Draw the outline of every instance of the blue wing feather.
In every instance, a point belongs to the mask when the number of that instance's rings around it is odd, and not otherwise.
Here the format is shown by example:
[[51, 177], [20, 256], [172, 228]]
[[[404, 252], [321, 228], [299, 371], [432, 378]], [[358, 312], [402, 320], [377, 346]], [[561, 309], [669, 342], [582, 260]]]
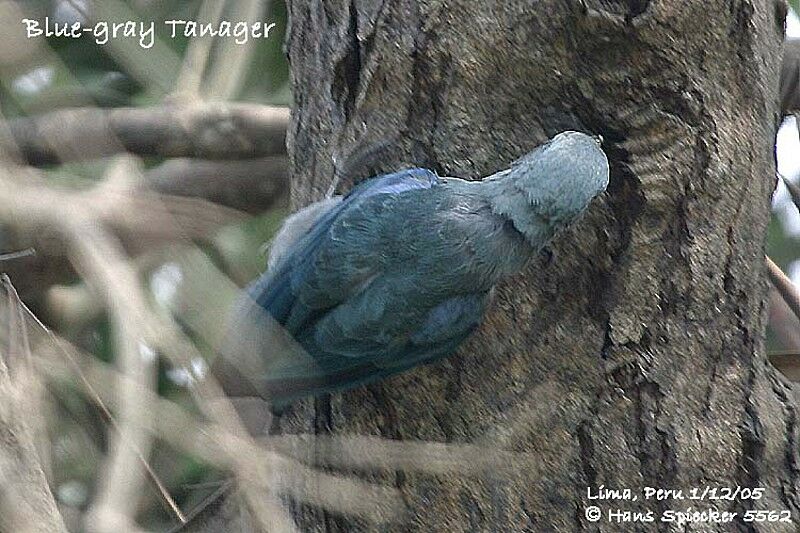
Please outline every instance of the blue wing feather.
[[[396, 194], [415, 189], [429, 189], [437, 183], [437, 176], [428, 170], [417, 167], [367, 180], [354, 187], [346, 197], [329, 211], [320, 217], [305, 236], [300, 238], [293, 248], [275, 267], [274, 271], [267, 272], [249, 286], [247, 290], [251, 298], [294, 334], [306, 323], [313, 310], [303, 303], [298, 307], [296, 288], [313, 277], [313, 265], [320, 246], [328, 237], [333, 222], [343, 213], [353, 208], [358, 202], [378, 194]], [[289, 318], [294, 313], [292, 323], [288, 324]]]
[[[366, 200], [382, 194], [397, 196], [413, 190], [430, 189], [438, 183], [436, 175], [425, 169], [411, 169], [369, 180], [355, 187], [343, 200], [321, 216], [304, 236], [300, 237], [277, 264], [249, 287], [251, 298], [289, 332], [311, 356], [302, 360], [281, 360], [280, 354], [269, 354], [264, 375], [256, 378], [274, 401], [285, 401], [300, 396], [356, 386], [449, 354], [469, 335], [479, 322], [487, 303], [487, 292], [477, 287], [476, 292], [448, 297], [431, 309], [419, 328], [405, 336], [393, 338], [380, 329], [382, 306], [395, 290], [391, 280], [378, 280], [379, 273], [370, 269], [369, 256], [362, 260], [368, 264], [362, 272], [352, 267], [328, 273], [324, 254], [348, 245], [333, 230], [343, 220], [356, 224], [369, 222], [373, 213], [360, 208]], [[369, 255], [368, 244], [358, 243], [357, 250]], [[356, 238], [351, 227], [345, 232], [349, 242]], [[369, 201], [371, 208], [380, 209], [380, 202]]]

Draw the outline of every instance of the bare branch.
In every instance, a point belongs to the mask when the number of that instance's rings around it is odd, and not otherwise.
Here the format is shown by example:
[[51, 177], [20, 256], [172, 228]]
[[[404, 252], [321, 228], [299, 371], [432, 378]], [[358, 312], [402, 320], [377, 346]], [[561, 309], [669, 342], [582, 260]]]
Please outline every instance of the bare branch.
[[779, 292], [796, 317], [800, 318], [800, 294], [792, 282], [783, 272], [778, 265], [773, 262], [769, 257], [766, 257], [766, 262], [768, 269], [769, 278], [773, 285]]
[[[87, 191], [60, 190], [65, 203], [82, 206], [93, 211], [96, 219], [122, 241], [126, 250], [140, 261], [142, 253], [151, 254], [163, 249], [165, 244], [187, 243], [198, 241], [209, 243], [219, 229], [224, 226], [242, 221], [246, 217], [242, 212], [215, 204], [200, 198], [161, 194], [152, 191], [146, 186], [121, 187], [113, 188], [103, 184]], [[23, 298], [37, 309], [43, 309], [45, 293], [50, 286], [72, 283], [72, 268], [67, 264], [62, 242], [53, 238], [53, 230], [44, 231], [28, 219], [20, 219], [27, 224], [14, 224], [14, 230], [7, 233], [8, 246], [19, 249], [30, 247], [38, 251], [33, 257], [25, 257], [21, 254], [10, 256], [0, 255], [3, 268], [14, 279]], [[30, 167], [11, 167], [7, 169], [16, 175], [25, 176], [32, 174]], [[181, 184], [174, 186], [168, 179], [158, 186], [188, 192]], [[265, 196], [254, 195], [255, 202], [268, 201]], [[220, 181], [218, 191], [225, 188], [224, 182]], [[191, 180], [184, 184], [190, 186]]]
[[[253, 68], [254, 63], [252, 59], [257, 49], [256, 40], [249, 40], [241, 45], [230, 39], [218, 39], [215, 45], [217, 57], [225, 57], [227, 61], [214, 61], [210, 64], [206, 83], [203, 88], [203, 94], [204, 98], [230, 100], [236, 97], [245, 82], [249, 70]], [[240, 0], [236, 2], [228, 2], [229, 11], [225, 14], [232, 19], [246, 21], [252, 23], [263, 20], [270, 4], [269, 0]], [[265, 68], [258, 74], [262, 79], [271, 75]]]
[[35, 249], [31, 248], [26, 249], [15, 252], [4, 253], [0, 254], [0, 261], [9, 261], [23, 258], [35, 255]]
[[[462, 476], [489, 474], [509, 474], [522, 473], [527, 476], [538, 469], [537, 455], [504, 451], [489, 446], [418, 441], [400, 441], [368, 436], [290, 435], [264, 437], [262, 441], [266, 447], [303, 461], [339, 468], [371, 470], [371, 469], [414, 471], [437, 475], [456, 474]], [[530, 431], [537, 430], [534, 425]]]
[[[150, 249], [154, 243], [206, 240], [223, 226], [241, 221], [245, 218], [242, 213], [214, 204], [203, 199], [177, 196], [167, 196], [143, 192], [131, 192], [97, 198], [91, 205], [99, 214], [99, 219], [118, 235], [128, 249]], [[78, 199], [94, 200], [93, 196], [83, 195]]]
[[146, 182], [152, 190], [165, 195], [195, 197], [240, 211], [253, 214], [260, 213], [277, 204], [283, 204], [288, 200], [289, 182], [289, 161], [285, 156], [273, 156], [259, 159], [232, 161], [214, 161], [191, 159], [171, 159], [147, 172]]
[[0, 153], [19, 153], [24, 160], [35, 166], [105, 157], [124, 151], [141, 156], [180, 157], [194, 157], [212, 159], [238, 159], [255, 158], [285, 153], [285, 138], [289, 115], [289, 109], [251, 104], [224, 104], [219, 102], [187, 105], [168, 105], [143, 109], [135, 108], [102, 109], [92, 108], [73, 108], [34, 117], [16, 119], [8, 122], [11, 138], [0, 137]]
[[[87, 379], [81, 368], [81, 360], [91, 360], [81, 355], [79, 351], [67, 341], [58, 337], [46, 326], [39, 319], [26, 305], [17, 298], [19, 304], [31, 320], [44, 332], [59, 356], [64, 356], [58, 361], [65, 365], [63, 369], [69, 374], [68, 380], [73, 383], [73, 373], [66, 370], [67, 366], [77, 374], [78, 380], [94, 404], [99, 408], [107, 423], [117, 431], [121, 431], [107, 404], [100, 397], [96, 390]], [[169, 508], [181, 522], [185, 522], [185, 517], [155, 472], [140, 451], [136, 450], [139, 460]], [[43, 368], [42, 361], [34, 361], [38, 364], [37, 369], [41, 372]], [[42, 372], [52, 379], [48, 372]], [[120, 397], [115, 395], [118, 400]]]
[[[121, 396], [118, 430], [110, 435], [111, 451], [103, 479], [100, 484], [101, 492], [90, 513], [91, 531], [113, 531], [121, 527], [132, 528], [143, 476], [141, 466], [142, 458], [148, 456], [152, 441], [151, 437], [140, 430], [141, 422], [150, 416], [143, 408], [138, 389], [152, 389], [155, 378], [154, 360], [147, 360], [140, 351], [146, 340], [147, 332], [141, 330], [135, 306], [127, 306], [128, 301], [113, 299], [109, 308], [115, 334], [117, 362], [122, 372], [130, 377], [137, 387], [120, 386], [117, 392]], [[103, 286], [97, 280], [101, 274], [96, 266], [106, 255], [115, 253], [112, 238], [90, 220], [82, 217], [66, 218], [67, 234], [72, 236], [70, 247], [74, 255], [74, 262], [80, 273], [94, 285], [96, 290], [103, 291]], [[113, 274], [123, 282], [131, 283], [136, 277], [136, 272], [129, 266], [120, 268]], [[138, 295], [128, 295], [132, 299]]]
[[[214, 39], [211, 35], [190, 40], [176, 83], [176, 93], [194, 98], [199, 97], [203, 77], [209, 58]], [[198, 19], [213, 24], [218, 22], [225, 6], [226, 2], [217, 0], [205, 0], [201, 5], [198, 15]]]
[[[789, 316], [784, 318], [788, 320], [790, 316], [794, 326], [800, 318], [800, 294], [794, 284], [770, 258], [766, 256], [766, 261], [770, 280], [775, 290], [780, 296], [780, 301], [773, 304], [770, 311], [771, 315], [781, 311], [778, 305], [787, 307], [791, 312]], [[790, 380], [795, 382], [800, 381], [800, 357], [791, 351], [783, 353], [770, 354], [769, 359], [772, 364], [776, 368]], [[783, 336], [793, 340], [797, 338], [797, 332], [795, 328], [788, 328], [778, 322], [777, 332]], [[775, 325], [776, 321], [770, 321]], [[789, 331], [781, 331], [785, 328]]]

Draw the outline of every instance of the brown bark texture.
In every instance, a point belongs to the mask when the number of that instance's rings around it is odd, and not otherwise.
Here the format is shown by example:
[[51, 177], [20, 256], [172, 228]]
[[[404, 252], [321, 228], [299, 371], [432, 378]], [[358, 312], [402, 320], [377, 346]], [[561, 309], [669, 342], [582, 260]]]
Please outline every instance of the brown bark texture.
[[[338, 169], [349, 168], [339, 185], [341, 192], [369, 174], [413, 165], [431, 168], [441, 174], [477, 179], [497, 170], [557, 132], [573, 129], [602, 134], [612, 167], [609, 190], [580, 223], [555, 241], [550, 263], [539, 262], [501, 286], [482, 326], [454, 357], [351, 392], [299, 403], [279, 420], [283, 433], [372, 434], [397, 439], [476, 443], [537, 454], [537, 469], [480, 478], [409, 473], [368, 477], [399, 487], [408, 507], [407, 517], [383, 526], [296, 506], [295, 516], [302, 531], [674, 531], [675, 524], [589, 523], [583, 513], [588, 505], [642, 512], [713, 508], [741, 513], [753, 509], [800, 511], [797, 411], [790, 386], [766, 361], [763, 343], [766, 315], [764, 241], [774, 174], [773, 144], [778, 114], [778, 86], [784, 8], [771, 0], [694, 1], [686, 0], [512, 0], [501, 2], [414, 0], [289, 1], [291, 23], [287, 43], [296, 100], [287, 139], [294, 168], [292, 199], [296, 208], [322, 198]], [[760, 500], [646, 501], [641, 493], [644, 488], [764, 487]], [[697, 524], [701, 531], [795, 531], [795, 524]], [[638, 501], [590, 502], [586, 489], [602, 486], [639, 493]]]

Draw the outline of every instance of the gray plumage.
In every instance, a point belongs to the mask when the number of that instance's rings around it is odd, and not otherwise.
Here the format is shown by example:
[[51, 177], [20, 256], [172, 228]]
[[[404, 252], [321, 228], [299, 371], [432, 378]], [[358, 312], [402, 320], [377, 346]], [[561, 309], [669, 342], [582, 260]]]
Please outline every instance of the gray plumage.
[[438, 176], [425, 169], [411, 169], [370, 179], [356, 186], [346, 197], [324, 200], [293, 215], [275, 238], [268, 271], [252, 284], [234, 316], [234, 326], [214, 370], [230, 395], [255, 395], [280, 404], [301, 396], [350, 388], [453, 353], [460, 343], [478, 326], [489, 302], [490, 291], [499, 280], [517, 272], [561, 230], [577, 219], [608, 183], [608, 162], [596, 139], [578, 132], [563, 132], [513, 163], [511, 167], [477, 182]]

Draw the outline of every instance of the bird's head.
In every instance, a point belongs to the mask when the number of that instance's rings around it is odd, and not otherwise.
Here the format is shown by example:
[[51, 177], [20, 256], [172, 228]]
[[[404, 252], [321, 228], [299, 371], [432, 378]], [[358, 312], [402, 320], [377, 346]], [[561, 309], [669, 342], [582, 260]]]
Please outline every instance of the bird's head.
[[513, 163], [510, 167], [486, 179], [495, 184], [492, 202], [496, 213], [508, 217], [535, 247], [541, 246], [561, 229], [573, 222], [588, 206], [592, 200], [606, 189], [609, 179], [609, 166], [607, 158], [600, 145], [602, 139], [578, 132], [568, 131], [559, 134]]
[[549, 141], [512, 164], [509, 177], [514, 179], [515, 186], [523, 191], [534, 208], [543, 216], [553, 218], [568, 223], [583, 212], [592, 200], [606, 189], [609, 179], [609, 166], [607, 158], [601, 147], [601, 138], [574, 131], [566, 131], [555, 136]]

